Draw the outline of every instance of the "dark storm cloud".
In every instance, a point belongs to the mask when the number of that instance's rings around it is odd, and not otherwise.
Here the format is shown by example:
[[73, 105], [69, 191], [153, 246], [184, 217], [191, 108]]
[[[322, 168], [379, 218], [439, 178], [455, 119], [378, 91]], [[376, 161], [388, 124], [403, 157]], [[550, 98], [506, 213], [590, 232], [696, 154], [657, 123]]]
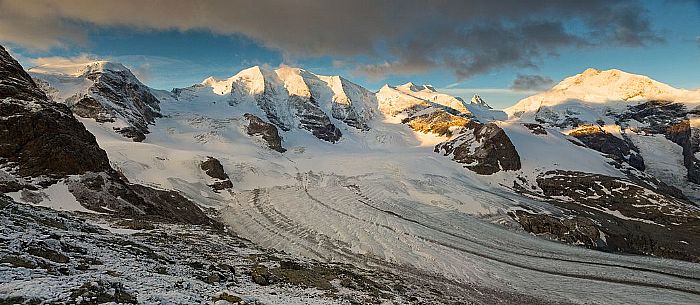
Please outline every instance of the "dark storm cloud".
[[553, 85], [553, 80], [548, 77], [540, 75], [528, 75], [518, 74], [511, 84], [510, 88], [517, 91], [540, 91], [548, 89]]
[[147, 30], [206, 30], [223, 35], [245, 35], [267, 47], [279, 50], [288, 58], [329, 56], [347, 63], [359, 58], [365, 63], [357, 71], [380, 77], [387, 74], [414, 74], [440, 68], [450, 69], [461, 79], [505, 66], [534, 67], [543, 57], [554, 55], [566, 47], [641, 46], [660, 39], [651, 28], [644, 8], [635, 0], [548, 1], [493, 0], [429, 1], [405, 0], [375, 1], [368, 0], [346, 1], [242, 1], [138, 0], [105, 1], [71, 0], [54, 1], [42, 0], [0, 0], [0, 40], [40, 49], [69, 46], [75, 43], [84, 43], [90, 26], [125, 26]]

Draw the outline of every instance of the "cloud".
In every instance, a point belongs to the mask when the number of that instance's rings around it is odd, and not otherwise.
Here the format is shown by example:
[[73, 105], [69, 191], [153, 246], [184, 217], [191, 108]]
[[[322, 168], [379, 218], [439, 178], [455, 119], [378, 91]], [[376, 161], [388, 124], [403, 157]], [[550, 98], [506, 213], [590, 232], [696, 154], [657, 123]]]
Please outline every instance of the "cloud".
[[97, 60], [96, 58], [90, 55], [86, 54], [81, 54], [74, 57], [63, 57], [59, 56], [45, 57], [32, 58], [28, 59], [28, 62], [35, 66], [41, 66], [45, 65], [56, 66], [70, 66], [86, 64]]
[[84, 53], [71, 57], [66, 57], [58, 56], [31, 58], [23, 58], [23, 62], [29, 63], [29, 68], [33, 68], [36, 71], [41, 71], [43, 66], [51, 66], [51, 71], [59, 71], [68, 74], [74, 74], [87, 64], [100, 60], [105, 60], [124, 63], [137, 78], [143, 82], [147, 82], [152, 79], [151, 62], [153, 59], [147, 58], [142, 56], [140, 61], [137, 56], [130, 56], [115, 58], [99, 58], [93, 55]]
[[528, 75], [518, 74], [511, 84], [510, 88], [517, 91], [540, 91], [549, 89], [554, 83], [552, 79], [546, 76], [538, 75]]
[[329, 56], [358, 66], [357, 71], [378, 78], [391, 74], [413, 74], [438, 69], [449, 69], [460, 79], [506, 66], [535, 67], [545, 57], [569, 47], [642, 46], [660, 39], [650, 26], [644, 7], [636, 0], [607, 1], [603, 0], [575, 1], [468, 0], [427, 2], [418, 0], [356, 1], [329, 0], [325, 1], [306, 0], [290, 1], [261, 0], [257, 1], [124, 0], [118, 1], [66, 0], [59, 1], [39, 0], [0, 0], [0, 40], [36, 49], [69, 48], [75, 44], [86, 44], [90, 28], [122, 26], [146, 30], [205, 30], [224, 35], [244, 35], [266, 47], [281, 51], [286, 59]]

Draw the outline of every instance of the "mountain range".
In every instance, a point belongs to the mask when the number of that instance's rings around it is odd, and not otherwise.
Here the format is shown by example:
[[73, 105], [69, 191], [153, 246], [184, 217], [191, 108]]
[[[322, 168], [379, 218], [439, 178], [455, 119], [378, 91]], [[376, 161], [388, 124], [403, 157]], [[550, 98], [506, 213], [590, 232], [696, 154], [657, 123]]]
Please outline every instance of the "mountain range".
[[[242, 258], [248, 246], [258, 256], [275, 256], [267, 250], [282, 251], [287, 258], [237, 265], [246, 271], [245, 284], [235, 285], [243, 302], [273, 303], [271, 295], [296, 293], [272, 288], [287, 285], [303, 287], [298, 304], [309, 298], [329, 303], [345, 298], [362, 302], [427, 303], [580, 303], [691, 302], [699, 297], [700, 245], [700, 91], [677, 89], [647, 77], [616, 70], [589, 69], [503, 110], [494, 109], [477, 94], [469, 101], [443, 93], [428, 85], [386, 85], [375, 93], [340, 76], [323, 76], [295, 67], [250, 67], [226, 79], [206, 78], [201, 83], [168, 91], [149, 88], [122, 64], [106, 61], [72, 65], [44, 65], [25, 70], [0, 48], [0, 148], [3, 204], [29, 216], [33, 225], [49, 233], [45, 218], [55, 217], [41, 206], [70, 213], [70, 223], [107, 221], [110, 235], [126, 228], [115, 225], [129, 219], [135, 238], [155, 249], [165, 248], [163, 240], [147, 236], [169, 228], [164, 234], [217, 234], [223, 239], [241, 238], [224, 246], [209, 242], [201, 248], [213, 252], [227, 250]], [[2, 257], [16, 257], [35, 267], [67, 268], [65, 264], [38, 254], [50, 252], [72, 258], [66, 239], [35, 245], [15, 245]], [[140, 282], [138, 289], [117, 281], [140, 302], [158, 299], [147, 292], [152, 282]], [[48, 278], [39, 271], [26, 287], [0, 287], [21, 297]], [[63, 276], [75, 278], [88, 276], [73, 265]], [[308, 289], [334, 291], [336, 297], [315, 297]], [[170, 254], [174, 265], [191, 263], [188, 258]], [[321, 271], [326, 282], [299, 281], [299, 277], [318, 278]], [[198, 239], [184, 237], [177, 247], [188, 247]], [[428, 291], [420, 290], [420, 279], [427, 279]], [[176, 288], [196, 296], [196, 288]], [[24, 269], [20, 265], [12, 276], [20, 277]], [[25, 234], [19, 226], [11, 234]], [[195, 267], [190, 275], [202, 277]]]

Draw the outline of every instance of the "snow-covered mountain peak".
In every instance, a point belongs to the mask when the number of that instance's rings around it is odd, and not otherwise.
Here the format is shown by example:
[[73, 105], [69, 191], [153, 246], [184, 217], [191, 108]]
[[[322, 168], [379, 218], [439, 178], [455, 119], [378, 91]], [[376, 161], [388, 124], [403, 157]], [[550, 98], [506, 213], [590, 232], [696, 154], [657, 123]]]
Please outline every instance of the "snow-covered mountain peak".
[[415, 85], [415, 84], [411, 82], [408, 82], [402, 85], [396, 86], [396, 88], [402, 90], [400, 89], [411, 91], [419, 91]]
[[311, 96], [311, 92], [309, 87], [306, 81], [306, 79], [315, 77], [315, 75], [299, 68], [297, 68], [286, 66], [282, 66], [274, 71], [279, 79], [284, 83], [284, 87], [286, 88], [290, 95], [304, 96], [307, 97]]
[[200, 83], [200, 85], [205, 86], [212, 86], [217, 83], [221, 81], [220, 80], [212, 76], [209, 76]]
[[259, 66], [255, 66], [243, 70], [231, 77], [224, 80], [209, 78], [203, 81], [200, 85], [174, 90], [176, 99], [185, 101], [203, 102], [222, 101], [235, 108], [229, 114], [251, 113], [265, 118], [284, 132], [299, 128], [310, 132], [320, 139], [335, 143], [341, 138], [340, 124], [332, 119], [341, 121], [351, 127], [362, 130], [368, 130], [377, 108], [376, 98], [373, 93], [339, 76], [322, 76], [297, 67], [284, 66], [274, 69]]
[[700, 104], [700, 92], [675, 88], [671, 86], [657, 81], [643, 75], [629, 73], [618, 69], [600, 70], [589, 68], [582, 73], [566, 78], [550, 90], [531, 96], [520, 101], [515, 105], [504, 110], [511, 116], [538, 111], [543, 107], [553, 107], [563, 105], [570, 105], [574, 103], [592, 105], [605, 105], [611, 107], [655, 100], [674, 101], [689, 104]]
[[103, 60], [98, 60], [98, 61], [78, 63], [70, 62], [62, 62], [40, 65], [29, 69], [29, 73], [35, 73], [55, 75], [64, 75], [78, 77], [98, 72], [111, 71], [127, 71], [131, 74], [130, 70], [120, 63]]
[[127, 72], [131, 75], [131, 71], [126, 67], [120, 63], [113, 62], [109, 61], [97, 61], [86, 65], [81, 69], [77, 72], [81, 75], [86, 75], [91, 73], [95, 73], [108, 71], [121, 72]]
[[234, 87], [236, 86], [250, 94], [256, 94], [261, 93], [264, 89], [265, 79], [265, 75], [270, 75], [275, 73], [259, 66], [254, 66], [240, 71], [236, 74], [226, 79], [218, 79], [212, 76], [209, 77], [200, 82], [200, 86], [204, 87], [218, 95], [226, 95], [231, 94]]
[[596, 91], [608, 94], [626, 101], [631, 99], [640, 98], [652, 98], [659, 95], [673, 93], [678, 90], [666, 84], [661, 83], [646, 76], [629, 73], [616, 69], [605, 70], [603, 71], [591, 68], [583, 72], [572, 77], [567, 78], [554, 87], [553, 91], [560, 90], [579, 91]]
[[62, 62], [42, 65], [29, 70], [30, 75], [43, 90], [55, 101], [68, 105], [76, 116], [90, 118], [103, 123], [108, 122], [112, 124], [114, 130], [137, 141], [143, 140], [148, 132], [148, 125], [154, 123], [155, 118], [160, 116], [159, 100], [154, 96], [151, 89], [145, 85], [126, 67], [119, 63], [103, 60], [84, 63]]
[[410, 82], [405, 83], [405, 84], [397, 86], [396, 89], [406, 92], [406, 91], [415, 92], [436, 92], [436, 91], [432, 85], [425, 84], [423, 85], [417, 85], [411, 82]]
[[475, 94], [472, 98], [470, 102], [471, 105], [475, 105], [490, 109], [492, 109], [492, 107], [483, 100], [479, 95]]
[[451, 108], [463, 114], [467, 115], [471, 114], [470, 110], [466, 107], [466, 103], [460, 98], [438, 92], [431, 85], [424, 85], [418, 86], [410, 82], [394, 87], [387, 85], [382, 88], [377, 94], [380, 104], [384, 104], [382, 112], [388, 113], [397, 113], [403, 111], [398, 109], [392, 109], [398, 106], [402, 109], [406, 107], [414, 107], [422, 103], [435, 104]]

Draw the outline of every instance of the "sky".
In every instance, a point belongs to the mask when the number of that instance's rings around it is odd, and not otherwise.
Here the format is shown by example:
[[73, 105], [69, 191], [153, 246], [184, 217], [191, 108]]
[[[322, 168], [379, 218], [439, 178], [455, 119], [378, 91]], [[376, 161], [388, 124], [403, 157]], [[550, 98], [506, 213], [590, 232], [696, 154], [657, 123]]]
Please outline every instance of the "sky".
[[66, 0], [0, 0], [0, 41], [26, 68], [47, 63], [109, 60], [124, 63], [147, 85], [160, 89], [190, 86], [208, 77], [226, 78], [249, 66], [264, 65], [273, 68], [283, 65], [296, 66], [321, 75], [340, 75], [371, 90], [377, 90], [385, 84], [396, 85], [408, 82], [433, 85], [440, 91], [468, 99], [477, 93], [495, 108], [507, 107], [525, 97], [547, 89], [560, 80], [589, 68], [606, 69], [614, 68], [648, 76], [676, 87], [691, 89], [700, 89], [700, 0], [634, 0], [544, 1], [512, 0], [460, 0], [450, 1], [386, 0], [322, 1], [300, 0], [278, 1], [267, 0], [251, 1], [130, 0], [112, 1]]

